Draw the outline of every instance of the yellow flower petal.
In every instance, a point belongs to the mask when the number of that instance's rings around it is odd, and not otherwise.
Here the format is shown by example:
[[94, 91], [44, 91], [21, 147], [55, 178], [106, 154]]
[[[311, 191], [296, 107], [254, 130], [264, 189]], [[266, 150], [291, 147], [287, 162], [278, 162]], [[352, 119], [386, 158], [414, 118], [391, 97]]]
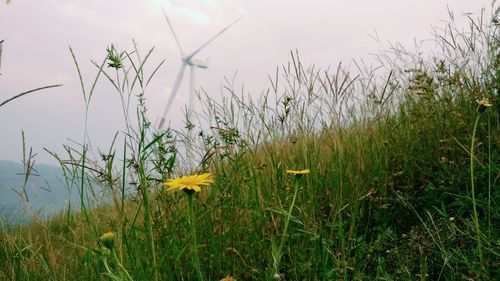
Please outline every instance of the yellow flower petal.
[[105, 232], [99, 239], [100, 243], [105, 247], [110, 250], [114, 248], [115, 234], [112, 232]]
[[478, 103], [481, 105], [487, 107], [493, 106], [494, 105], [490, 102], [489, 98], [484, 98]]
[[201, 186], [208, 186], [214, 182], [211, 173], [206, 173], [198, 175], [184, 176], [179, 178], [166, 180], [164, 183], [165, 186], [168, 186], [167, 191], [176, 189], [181, 190], [191, 190], [195, 192], [201, 192]]
[[310, 172], [310, 170], [309, 169], [306, 169], [302, 170], [287, 170], [286, 172], [289, 174], [296, 175], [300, 175], [309, 174]]

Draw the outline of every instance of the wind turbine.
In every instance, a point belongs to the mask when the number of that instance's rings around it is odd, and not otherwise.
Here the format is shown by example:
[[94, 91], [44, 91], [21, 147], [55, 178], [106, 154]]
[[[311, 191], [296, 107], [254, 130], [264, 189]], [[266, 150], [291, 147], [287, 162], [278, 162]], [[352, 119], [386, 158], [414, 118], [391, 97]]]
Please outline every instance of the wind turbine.
[[[0, 69], [1, 71], [1, 66], [2, 52], [4, 40], [0, 40]], [[1, 72], [0, 74], [1, 76]]]
[[192, 109], [194, 96], [196, 76], [196, 68], [204, 69], [208, 68], [208, 61], [194, 58], [200, 51], [208, 45], [229, 28], [241, 19], [241, 17], [237, 19], [230, 24], [225, 27], [221, 30], [215, 35], [193, 52], [187, 55], [185, 55], [171, 23], [164, 9], [163, 12], [177, 45], [180, 52], [182, 63], [173, 87], [165, 108], [162, 115], [162, 118], [159, 125], [159, 129], [161, 129], [166, 121], [166, 117], [174, 99], [178, 91], [183, 78], [186, 66], [190, 67], [189, 97], [188, 106], [188, 115], [189, 117]]

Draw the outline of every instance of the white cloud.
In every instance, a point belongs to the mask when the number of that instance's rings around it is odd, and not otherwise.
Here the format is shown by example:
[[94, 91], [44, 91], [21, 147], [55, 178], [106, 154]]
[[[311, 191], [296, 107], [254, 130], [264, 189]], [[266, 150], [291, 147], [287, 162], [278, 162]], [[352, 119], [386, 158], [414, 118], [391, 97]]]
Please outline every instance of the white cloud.
[[207, 5], [213, 6], [217, 4], [217, 1], [215, 0], [201, 0], [201, 2]]
[[209, 18], [206, 14], [201, 11], [188, 6], [178, 6], [173, 9], [177, 11], [178, 11], [186, 16], [192, 21], [199, 24], [206, 25], [210, 24], [210, 22]]
[[172, 7], [172, 5], [171, 1], [167, 0], [152, 0], [150, 4], [150, 6], [151, 6], [156, 9], [160, 9], [163, 8], [168, 9]]

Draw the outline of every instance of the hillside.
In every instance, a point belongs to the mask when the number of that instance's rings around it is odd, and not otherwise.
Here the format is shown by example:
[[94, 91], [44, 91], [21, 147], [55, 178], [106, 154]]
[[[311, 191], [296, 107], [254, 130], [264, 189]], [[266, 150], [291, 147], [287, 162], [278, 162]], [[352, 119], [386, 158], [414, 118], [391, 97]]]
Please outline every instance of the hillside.
[[[110, 67], [101, 66], [94, 79], [79, 79], [86, 81], [106, 80], [115, 86], [121, 97], [136, 97], [139, 104], [132, 116], [125, 117], [127, 126], [114, 138], [109, 149], [92, 153], [86, 138], [74, 148], [67, 146], [67, 155], [61, 156], [64, 169], [72, 175], [82, 175], [83, 180], [72, 180], [68, 173], [63, 176], [77, 190], [91, 189], [93, 198], [106, 198], [108, 203], [93, 206], [81, 199], [79, 212], [61, 213], [45, 221], [34, 220], [28, 224], [0, 232], [0, 279], [15, 280], [297, 280], [500, 280], [500, 93], [500, 43], [498, 9], [491, 19], [469, 17], [471, 32], [458, 29], [451, 23], [436, 31], [433, 52], [426, 54], [395, 48], [378, 56], [378, 67], [360, 66], [351, 70], [340, 65], [325, 70], [303, 65], [297, 52], [292, 52], [290, 62], [269, 77], [271, 86], [257, 99], [251, 99], [244, 90], [239, 94], [233, 85], [224, 85], [221, 100], [200, 93], [203, 110], [187, 121], [183, 129], [156, 129], [147, 116], [147, 74], [142, 67], [148, 60], [137, 55], [137, 49], [118, 55], [108, 48], [105, 55]], [[47, 167], [48, 176], [57, 172]], [[87, 102], [91, 94], [83, 92]], [[19, 166], [8, 173], [19, 172]]]

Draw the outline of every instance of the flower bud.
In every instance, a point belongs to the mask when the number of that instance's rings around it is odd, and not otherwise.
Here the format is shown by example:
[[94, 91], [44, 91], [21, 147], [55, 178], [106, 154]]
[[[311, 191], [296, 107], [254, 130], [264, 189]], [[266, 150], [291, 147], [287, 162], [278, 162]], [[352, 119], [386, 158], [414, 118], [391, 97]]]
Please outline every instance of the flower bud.
[[113, 232], [105, 232], [99, 239], [99, 241], [101, 245], [110, 250], [114, 249], [115, 235]]

